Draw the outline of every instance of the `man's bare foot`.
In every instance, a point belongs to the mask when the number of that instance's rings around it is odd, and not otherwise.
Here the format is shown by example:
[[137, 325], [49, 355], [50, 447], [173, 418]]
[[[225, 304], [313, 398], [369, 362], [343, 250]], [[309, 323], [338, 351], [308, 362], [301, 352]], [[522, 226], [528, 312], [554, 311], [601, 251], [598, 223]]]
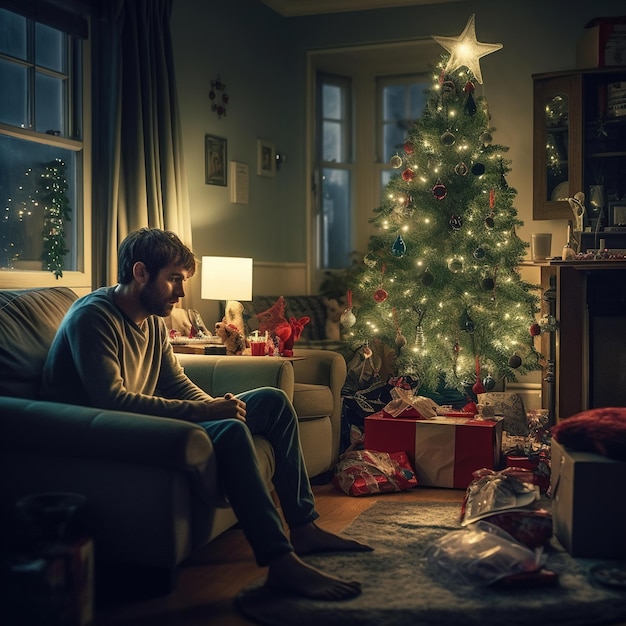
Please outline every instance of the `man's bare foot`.
[[313, 522], [292, 529], [290, 539], [296, 553], [302, 555], [320, 552], [351, 551], [369, 551], [374, 550], [370, 546], [329, 532], [322, 529]]
[[348, 582], [327, 574], [305, 563], [294, 552], [289, 552], [275, 559], [270, 563], [266, 582], [266, 586], [272, 589], [318, 600], [345, 600], [361, 594], [361, 583], [354, 581]]

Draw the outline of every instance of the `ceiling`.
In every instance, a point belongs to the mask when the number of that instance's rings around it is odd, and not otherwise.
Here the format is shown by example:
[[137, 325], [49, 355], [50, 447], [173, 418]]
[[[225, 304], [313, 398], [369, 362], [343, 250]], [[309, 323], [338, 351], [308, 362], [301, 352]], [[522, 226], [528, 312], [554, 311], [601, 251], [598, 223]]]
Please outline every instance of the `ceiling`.
[[287, 17], [366, 10], [407, 6], [412, 6], [464, 1], [466, 0], [260, 0], [265, 4], [281, 15]]

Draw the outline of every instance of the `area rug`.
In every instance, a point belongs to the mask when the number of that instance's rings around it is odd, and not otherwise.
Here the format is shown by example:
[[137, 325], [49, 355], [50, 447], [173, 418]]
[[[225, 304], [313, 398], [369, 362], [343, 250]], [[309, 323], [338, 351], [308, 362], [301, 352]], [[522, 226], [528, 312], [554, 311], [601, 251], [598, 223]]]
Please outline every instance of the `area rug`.
[[359, 597], [339, 602], [315, 601], [271, 592], [263, 587], [263, 580], [256, 581], [241, 592], [235, 601], [239, 609], [250, 621], [267, 626], [505, 626], [540, 625], [593, 626], [626, 622], [626, 590], [599, 585], [589, 577], [590, 568], [602, 561], [571, 558], [556, 541], [547, 550], [547, 568], [559, 573], [559, 584], [554, 587], [499, 589], [477, 585], [455, 585], [434, 574], [422, 556], [426, 545], [450, 531], [459, 529], [460, 504], [454, 503], [407, 503], [379, 501], [356, 518], [343, 534], [373, 545], [374, 552], [329, 554], [305, 557], [306, 561], [327, 572], [348, 580], [361, 580], [363, 591]]

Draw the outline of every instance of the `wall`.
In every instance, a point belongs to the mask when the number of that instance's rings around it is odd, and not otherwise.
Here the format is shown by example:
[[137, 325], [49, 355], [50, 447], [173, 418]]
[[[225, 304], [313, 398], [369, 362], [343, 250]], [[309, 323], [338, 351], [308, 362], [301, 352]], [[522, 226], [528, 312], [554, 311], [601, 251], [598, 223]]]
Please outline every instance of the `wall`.
[[[593, 17], [625, 14], [622, 0], [529, 0], [510, 2], [483, 0], [294, 18], [283, 18], [256, 0], [221, 1], [215, 0], [175, 0], [172, 19], [173, 41], [181, 111], [196, 254], [249, 255], [261, 262], [276, 264], [306, 264], [306, 205], [309, 186], [305, 170], [306, 52], [313, 49], [459, 35], [471, 14], [475, 12], [478, 41], [503, 43], [503, 49], [480, 60], [484, 81], [482, 92], [489, 102], [497, 142], [508, 147], [513, 169], [506, 179], [518, 192], [515, 205], [524, 224], [518, 234], [529, 241], [531, 231], [553, 232], [553, 254], [559, 254], [566, 230], [564, 221], [532, 222], [532, 74], [575, 68], [575, 47], [587, 21]], [[249, 163], [250, 169], [250, 205], [236, 205], [229, 202], [229, 188], [204, 185], [204, 136], [206, 132], [228, 138], [228, 158]], [[289, 159], [273, 179], [256, 176], [256, 137], [270, 138]], [[219, 73], [231, 98], [226, 117], [219, 119], [210, 109], [209, 84]], [[201, 312], [207, 304], [198, 301], [196, 286], [192, 286], [192, 296]]]

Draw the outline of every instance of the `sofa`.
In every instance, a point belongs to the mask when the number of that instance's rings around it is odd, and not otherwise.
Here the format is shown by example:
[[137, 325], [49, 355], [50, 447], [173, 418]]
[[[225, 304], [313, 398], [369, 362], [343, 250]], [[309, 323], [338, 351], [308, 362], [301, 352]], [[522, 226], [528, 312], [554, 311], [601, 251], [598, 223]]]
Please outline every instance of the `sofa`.
[[[37, 400], [43, 364], [59, 323], [77, 295], [63, 286], [42, 289], [0, 290], [0, 469], [2, 480], [0, 503], [0, 525], [11, 529], [18, 498], [39, 492], [79, 492], [87, 497], [86, 521], [94, 540], [96, 563], [114, 563], [151, 569], [164, 591], [175, 584], [177, 566], [195, 551], [237, 522], [219, 487], [212, 444], [203, 428], [184, 421]], [[190, 377], [210, 394], [236, 393], [258, 386], [273, 386], [283, 390], [301, 413], [301, 440], [310, 476], [330, 470], [335, 461], [339, 446], [340, 390], [345, 378], [345, 363], [339, 355], [324, 351], [312, 351], [296, 361], [267, 357], [225, 357], [185, 354], [178, 357]], [[273, 449], [263, 437], [254, 437], [261, 471], [270, 489], [274, 466]], [[10, 533], [3, 533], [4, 551], [9, 549]]]
[[[284, 315], [286, 319], [293, 317], [299, 319], [305, 316], [310, 318], [310, 322], [304, 326], [302, 333], [296, 344], [297, 349], [310, 348], [342, 352], [345, 343], [341, 340], [341, 330], [340, 321], [341, 315], [345, 309], [345, 303], [336, 299], [317, 295], [289, 295], [284, 297]], [[243, 303], [243, 320], [247, 330], [251, 332], [258, 328], [259, 323], [257, 315], [271, 308], [278, 300], [280, 296], [255, 294], [252, 301]]]

